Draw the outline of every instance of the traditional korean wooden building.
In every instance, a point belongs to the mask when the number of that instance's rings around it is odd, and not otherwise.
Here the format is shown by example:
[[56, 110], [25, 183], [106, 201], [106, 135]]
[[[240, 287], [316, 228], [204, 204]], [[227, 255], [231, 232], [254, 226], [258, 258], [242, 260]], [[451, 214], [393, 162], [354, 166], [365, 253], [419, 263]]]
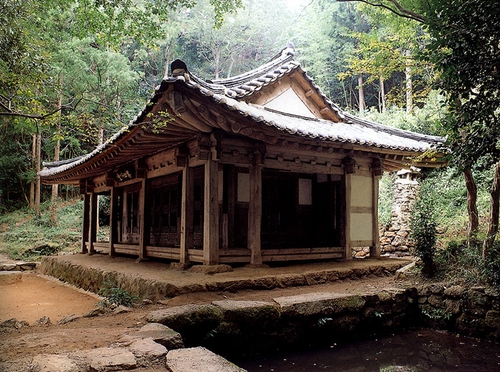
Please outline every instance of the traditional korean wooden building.
[[[370, 246], [373, 258], [379, 255], [377, 210], [378, 180], [384, 170], [397, 170], [412, 164], [422, 167], [440, 165], [439, 158], [421, 156], [442, 142], [442, 138], [404, 131], [360, 119], [340, 109], [323, 94], [294, 58], [294, 49], [286, 48], [269, 62], [256, 69], [233, 78], [205, 81], [191, 74], [184, 62], [177, 60], [172, 63], [170, 76], [164, 78], [151, 100], [133, 121], [104, 144], [87, 155], [69, 162], [48, 164], [39, 174], [45, 184], [78, 184], [84, 197], [84, 213], [81, 251], [163, 258], [182, 263], [202, 263], [208, 265], [223, 263], [243, 263], [258, 264], [275, 261], [333, 259], [350, 259], [352, 246]], [[97, 241], [97, 196], [101, 194], [110, 195], [111, 205], [109, 241]]]

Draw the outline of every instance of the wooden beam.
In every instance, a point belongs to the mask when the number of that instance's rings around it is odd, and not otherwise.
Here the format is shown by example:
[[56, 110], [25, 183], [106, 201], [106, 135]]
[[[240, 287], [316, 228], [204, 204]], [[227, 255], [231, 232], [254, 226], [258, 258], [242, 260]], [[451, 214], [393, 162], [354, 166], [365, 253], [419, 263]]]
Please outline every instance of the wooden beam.
[[250, 248], [251, 254], [250, 263], [256, 265], [262, 264], [261, 235], [262, 205], [262, 165], [258, 164], [256, 165], [252, 165], [249, 170], [250, 195], [248, 215], [248, 234], [247, 241], [249, 250]]
[[203, 241], [203, 264], [208, 265], [215, 265], [219, 263], [219, 215], [218, 192], [218, 164], [211, 159], [206, 161], [205, 165], [204, 180], [204, 218]]

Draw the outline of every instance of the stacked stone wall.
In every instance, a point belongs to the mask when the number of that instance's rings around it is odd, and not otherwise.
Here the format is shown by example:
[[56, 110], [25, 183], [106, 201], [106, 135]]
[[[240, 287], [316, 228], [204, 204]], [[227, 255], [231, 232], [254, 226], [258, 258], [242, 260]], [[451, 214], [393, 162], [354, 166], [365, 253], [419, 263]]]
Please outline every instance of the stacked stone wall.
[[393, 188], [394, 200], [393, 204], [391, 221], [389, 226], [381, 226], [379, 234], [380, 240], [381, 254], [385, 256], [402, 257], [413, 255], [413, 250], [414, 246], [410, 238], [410, 222], [412, 209], [415, 203], [418, 192], [420, 187], [417, 181], [405, 179], [397, 179], [394, 183]]

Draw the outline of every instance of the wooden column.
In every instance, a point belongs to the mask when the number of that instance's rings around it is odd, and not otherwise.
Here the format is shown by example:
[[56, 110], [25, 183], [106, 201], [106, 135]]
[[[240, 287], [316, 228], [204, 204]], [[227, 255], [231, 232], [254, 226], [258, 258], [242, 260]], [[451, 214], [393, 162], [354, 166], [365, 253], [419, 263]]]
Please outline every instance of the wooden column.
[[88, 254], [94, 254], [95, 252], [94, 244], [97, 239], [98, 218], [98, 194], [93, 192], [91, 195], [91, 206], [89, 235], [89, 245]]
[[378, 219], [378, 200], [379, 180], [379, 176], [373, 176], [372, 191], [373, 192], [372, 197], [372, 204], [373, 202], [372, 211], [372, 234], [373, 244], [370, 248], [370, 258], [379, 258], [381, 253], [380, 248], [379, 234]]
[[345, 174], [345, 204], [344, 237], [344, 259], [348, 260], [352, 259], [351, 234], [351, 210], [352, 192], [351, 188], [352, 188], [351, 184], [352, 174]]
[[181, 213], [180, 230], [180, 263], [185, 265], [189, 264], [189, 259], [188, 250], [193, 247], [193, 236], [194, 232], [193, 227], [194, 197], [194, 178], [192, 169], [186, 164], [183, 170], [182, 177]]
[[148, 234], [146, 227], [146, 218], [145, 214], [147, 210], [146, 205], [146, 179], [145, 176], [142, 180], [141, 188], [139, 192], [138, 220], [139, 228], [139, 261], [144, 259], [146, 256], [146, 249]]
[[109, 236], [109, 254], [112, 258], [115, 254], [115, 246], [117, 239], [117, 226], [118, 190], [113, 186], [110, 192], [110, 216], [109, 229], [110, 227]]
[[218, 164], [212, 160], [207, 160], [205, 164], [204, 183], [204, 220], [203, 243], [203, 264], [208, 265], [215, 265], [219, 263], [219, 216], [218, 193]]
[[88, 252], [87, 243], [89, 242], [90, 216], [90, 210], [91, 206], [90, 201], [91, 199], [90, 194], [87, 193], [83, 194], [84, 199], [83, 202], [84, 203], [83, 208], [82, 235], [81, 250], [81, 253], [86, 253]]
[[252, 165], [249, 170], [249, 187], [250, 191], [249, 200], [248, 223], [248, 237], [247, 239], [248, 247], [251, 251], [250, 264], [255, 265], [262, 265], [261, 238], [262, 203], [262, 165]]
[[345, 178], [345, 224], [344, 233], [345, 237], [344, 246], [344, 259], [348, 260], [352, 259], [351, 233], [352, 197], [352, 177], [356, 170], [356, 164], [355, 160], [349, 157], [345, 157], [342, 162], [344, 170]]

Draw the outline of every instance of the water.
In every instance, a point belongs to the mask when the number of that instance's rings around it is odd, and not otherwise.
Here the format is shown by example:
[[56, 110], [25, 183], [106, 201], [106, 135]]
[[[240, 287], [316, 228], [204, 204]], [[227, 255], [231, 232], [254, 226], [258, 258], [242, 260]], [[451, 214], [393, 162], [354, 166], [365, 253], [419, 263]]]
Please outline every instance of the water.
[[237, 365], [251, 372], [277, 372], [320, 371], [365, 372], [369, 371], [392, 372], [400, 372], [477, 371], [485, 372], [492, 371], [500, 371], [500, 345], [495, 343], [457, 335], [445, 332], [429, 330], [419, 330], [406, 332], [393, 336], [347, 344], [334, 344], [327, 348], [319, 350], [310, 350], [283, 354], [266, 357], [257, 357], [252, 359], [235, 361]]

